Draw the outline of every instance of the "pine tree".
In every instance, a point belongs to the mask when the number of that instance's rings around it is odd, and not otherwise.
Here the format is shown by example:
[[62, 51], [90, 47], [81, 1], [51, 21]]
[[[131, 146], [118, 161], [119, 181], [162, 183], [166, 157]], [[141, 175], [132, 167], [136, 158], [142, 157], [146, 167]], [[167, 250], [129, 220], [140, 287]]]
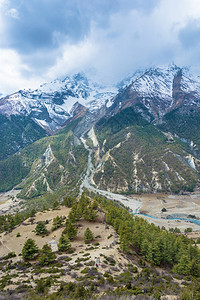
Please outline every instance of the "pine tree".
[[63, 221], [62, 217], [57, 216], [57, 217], [53, 219], [52, 231], [56, 230], [56, 229], [61, 227], [63, 223]]
[[88, 228], [87, 228], [84, 233], [84, 239], [86, 244], [90, 243], [94, 238], [92, 231]]
[[70, 249], [71, 247], [71, 245], [68, 237], [64, 234], [62, 234], [59, 240], [58, 246], [58, 250], [64, 252], [62, 251], [66, 251]]
[[67, 207], [72, 207], [73, 203], [74, 205], [75, 199], [75, 198], [68, 196], [67, 196], [63, 199], [63, 203], [61, 203]]
[[60, 204], [59, 203], [57, 200], [53, 202], [52, 209], [54, 210], [58, 209]]
[[53, 254], [51, 247], [49, 245], [45, 244], [42, 249], [41, 254], [39, 258], [39, 261], [41, 265], [48, 265], [52, 263], [55, 260], [56, 256], [54, 252]]
[[77, 235], [77, 228], [67, 219], [66, 221], [65, 228], [63, 232], [63, 234], [66, 234], [70, 240], [74, 239]]
[[189, 275], [190, 275], [192, 264], [189, 258], [186, 254], [183, 254], [180, 259], [178, 264], [174, 266], [173, 271], [178, 274]]
[[14, 217], [14, 221], [15, 225], [17, 225], [21, 223], [23, 219], [21, 215], [17, 212]]
[[95, 210], [98, 208], [98, 204], [97, 201], [94, 200], [91, 207], [94, 211]]
[[91, 208], [86, 207], [86, 209], [84, 211], [84, 219], [90, 221], [90, 222], [94, 221], [97, 217], [97, 215], [96, 211], [95, 211]]
[[43, 235], [47, 233], [48, 232], [46, 227], [44, 223], [42, 221], [38, 222], [38, 223], [35, 229], [36, 236], [37, 235]]
[[39, 250], [34, 240], [30, 239], [28, 239], [24, 245], [23, 249], [22, 250], [22, 256], [24, 260], [30, 260], [34, 258], [35, 254], [36, 254], [40, 251]]

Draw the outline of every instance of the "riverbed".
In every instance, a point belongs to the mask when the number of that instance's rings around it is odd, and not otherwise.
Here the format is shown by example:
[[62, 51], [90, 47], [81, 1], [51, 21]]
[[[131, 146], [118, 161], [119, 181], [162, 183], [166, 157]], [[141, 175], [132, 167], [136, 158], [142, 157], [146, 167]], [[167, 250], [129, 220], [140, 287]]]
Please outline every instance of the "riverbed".
[[[94, 192], [101, 194], [114, 201], [118, 201], [124, 205], [129, 208], [129, 209], [133, 215], [137, 215], [142, 217], [152, 223], [160, 227], [164, 226], [166, 229], [178, 227], [182, 232], [189, 227], [194, 231], [200, 231], [200, 194], [199, 192], [182, 195], [175, 195], [159, 193], [155, 194], [129, 195], [129, 196], [118, 194], [113, 193], [109, 191], [101, 190], [97, 188], [92, 184], [91, 179], [95, 171], [95, 169], [92, 163], [91, 154], [92, 156], [92, 150], [88, 146], [85, 139], [82, 137], [81, 139], [84, 146], [88, 152], [88, 165], [85, 177], [83, 179], [80, 189], [80, 193], [82, 192], [84, 187]], [[172, 216], [176, 213], [176, 217]]]
[[20, 190], [17, 190], [13, 189], [7, 192], [4, 192], [0, 193], [0, 215], [2, 215], [15, 212], [19, 207], [19, 203], [21, 200], [16, 197]]

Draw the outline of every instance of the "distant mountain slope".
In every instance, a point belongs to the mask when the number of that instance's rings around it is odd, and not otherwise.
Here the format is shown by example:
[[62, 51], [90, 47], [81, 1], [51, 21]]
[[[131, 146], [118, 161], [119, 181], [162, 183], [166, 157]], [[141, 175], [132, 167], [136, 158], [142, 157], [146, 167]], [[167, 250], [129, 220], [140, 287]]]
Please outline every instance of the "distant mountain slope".
[[30, 144], [43, 137], [47, 136], [46, 131], [37, 124], [29, 117], [22, 116], [18, 115], [13, 115], [9, 117], [3, 116], [5, 115], [0, 115], [0, 146], [1, 144], [0, 151], [0, 160], [4, 159], [15, 153], [20, 149]]
[[99, 188], [117, 192], [156, 192], [161, 191], [170, 192], [168, 191], [177, 192], [181, 190], [193, 190], [199, 180], [200, 162], [192, 153], [188, 144], [181, 141], [175, 138], [165, 135], [161, 132], [152, 124], [143, 119], [141, 115], [136, 113], [133, 108], [126, 108], [116, 115], [106, 121], [102, 120], [97, 123], [96, 130], [99, 142], [101, 155], [97, 165], [96, 171], [93, 178], [95, 183]]
[[195, 110], [200, 110], [200, 78], [192, 75], [187, 68], [180, 68], [174, 65], [167, 67], [154, 68], [147, 70], [137, 78], [133, 77], [133, 81], [119, 92], [113, 101], [112, 105], [108, 110], [108, 114], [112, 115], [127, 107], [134, 106], [138, 112], [142, 113], [145, 118], [149, 121], [154, 121], [154, 123], [158, 123], [162, 121], [162, 117], [166, 114], [174, 110], [183, 106]]
[[118, 90], [114, 87], [104, 87], [87, 79], [85, 75], [80, 73], [70, 77], [68, 76], [62, 80], [57, 79], [52, 82], [41, 85], [37, 90], [27, 90], [19, 91], [0, 100], [0, 113], [7, 116], [14, 115], [19, 115], [28, 116], [43, 128], [49, 132], [53, 132], [63, 126], [66, 121], [67, 120], [75, 116], [77, 105], [81, 105], [91, 112], [98, 110], [103, 106], [110, 105], [109, 99], [115, 95]]
[[105, 108], [111, 105], [111, 98], [116, 94], [117, 90], [115, 87], [105, 87], [91, 81], [83, 74], [80, 73], [73, 76], [68, 76], [62, 80], [58, 79], [42, 85], [37, 90], [21, 90], [0, 100], [0, 139], [1, 145], [0, 156], [0, 160], [5, 158], [27, 145], [43, 137], [54, 133], [68, 122], [86, 114], [87, 124], [83, 131], [87, 130], [87, 126], [90, 126], [90, 122], [93, 124], [98, 119], [105, 114]]
[[188, 107], [183, 106], [183, 107], [175, 109], [164, 116], [161, 124], [158, 125], [158, 129], [159, 128], [164, 131], [169, 132], [187, 142], [190, 146], [191, 151], [198, 157], [200, 158], [200, 111], [199, 109], [195, 109]]
[[0, 191], [8, 190], [20, 183], [21, 192], [20, 197], [28, 199], [29, 198], [33, 198], [48, 193], [53, 193], [56, 189], [65, 188], [65, 193], [69, 190], [77, 194], [77, 189], [80, 184], [80, 180], [86, 168], [87, 160], [87, 152], [79, 140], [74, 138], [72, 131], [78, 121], [78, 120], [72, 123], [68, 126], [60, 133], [50, 137], [46, 137], [39, 140], [13, 155], [7, 159], [0, 162]]
[[2, 144], [0, 152], [0, 191], [7, 190], [20, 183], [22, 188], [21, 197], [26, 198], [32, 198], [58, 190], [64, 186], [77, 190], [83, 178], [87, 163], [87, 152], [80, 140], [93, 126], [97, 139], [92, 147], [91, 135], [87, 142], [93, 149], [93, 161], [95, 165], [95, 170], [92, 183], [102, 189], [127, 193], [164, 191], [168, 192], [191, 191], [198, 186], [200, 170], [200, 78], [192, 75], [187, 68], [182, 68], [172, 65], [167, 67], [152, 68], [145, 71], [138, 71], [117, 86], [121, 89], [116, 94], [116, 88], [103, 87], [86, 78], [82, 73], [46, 84], [34, 91], [21, 91], [0, 100], [0, 140]]

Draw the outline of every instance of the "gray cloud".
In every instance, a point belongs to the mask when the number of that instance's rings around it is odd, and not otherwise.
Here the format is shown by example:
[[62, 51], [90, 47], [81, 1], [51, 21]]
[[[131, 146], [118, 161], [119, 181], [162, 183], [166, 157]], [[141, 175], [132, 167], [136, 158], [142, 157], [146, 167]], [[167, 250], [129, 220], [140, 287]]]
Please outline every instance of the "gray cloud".
[[[104, 28], [108, 25], [110, 14], [118, 12], [116, 11], [125, 12], [133, 8], [139, 10], [148, 11], [159, 1], [155, 0], [148, 0], [150, 1], [138, 0], [133, 1], [127, 0], [92, 0], [40, 0], [34, 0], [30, 1], [24, 0], [12, 0], [7, 8], [8, 12], [4, 21], [7, 25], [6, 30], [6, 44], [24, 54], [25, 53], [34, 52], [38, 49], [48, 48], [49, 50], [56, 47], [66, 39], [71, 42], [78, 42], [89, 33], [91, 22], [93, 21], [100, 27]], [[55, 34], [63, 39], [55, 38]], [[12, 17], [16, 15], [19, 17]]]
[[188, 49], [194, 48], [200, 46], [200, 24], [199, 20], [192, 20], [179, 32], [179, 39], [181, 43], [183, 48]]
[[107, 80], [117, 80], [138, 68], [161, 64], [167, 64], [172, 61], [183, 64], [195, 64], [199, 52], [200, 30], [198, 19], [200, 15], [198, 0], [89, 0], [0, 0], [0, 65], [1, 69], [0, 82], [0, 92], [9, 89], [9, 81], [12, 76], [12, 92], [15, 87], [22, 88], [33, 82], [38, 82], [65, 75], [71, 72], [94, 70], [103, 78]]

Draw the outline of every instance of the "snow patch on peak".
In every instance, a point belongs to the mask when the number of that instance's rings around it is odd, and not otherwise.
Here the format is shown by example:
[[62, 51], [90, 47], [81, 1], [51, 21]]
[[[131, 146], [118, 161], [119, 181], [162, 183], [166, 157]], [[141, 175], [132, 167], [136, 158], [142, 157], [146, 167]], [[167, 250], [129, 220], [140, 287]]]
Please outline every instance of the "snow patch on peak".
[[172, 92], [173, 80], [175, 75], [177, 71], [177, 69], [173, 69], [170, 67], [166, 68], [161, 67], [154, 69], [152, 68], [146, 71], [142, 76], [135, 80], [132, 85], [132, 89], [138, 93], [141, 97], [153, 97], [164, 98], [166, 102], [167, 101], [171, 101], [172, 96]]
[[57, 79], [49, 83], [42, 84], [37, 90], [21, 90], [18, 92], [4, 98], [0, 105], [0, 113], [8, 116], [17, 114], [22, 115], [29, 116], [43, 128], [53, 131], [59, 129], [64, 124], [66, 120], [74, 116], [75, 106], [77, 103], [82, 105], [92, 113], [97, 112], [102, 106], [107, 107], [112, 104], [112, 98], [117, 94], [117, 87], [105, 87], [88, 79], [83, 73], [79, 73], [72, 76], [68, 76], [63, 79]]

